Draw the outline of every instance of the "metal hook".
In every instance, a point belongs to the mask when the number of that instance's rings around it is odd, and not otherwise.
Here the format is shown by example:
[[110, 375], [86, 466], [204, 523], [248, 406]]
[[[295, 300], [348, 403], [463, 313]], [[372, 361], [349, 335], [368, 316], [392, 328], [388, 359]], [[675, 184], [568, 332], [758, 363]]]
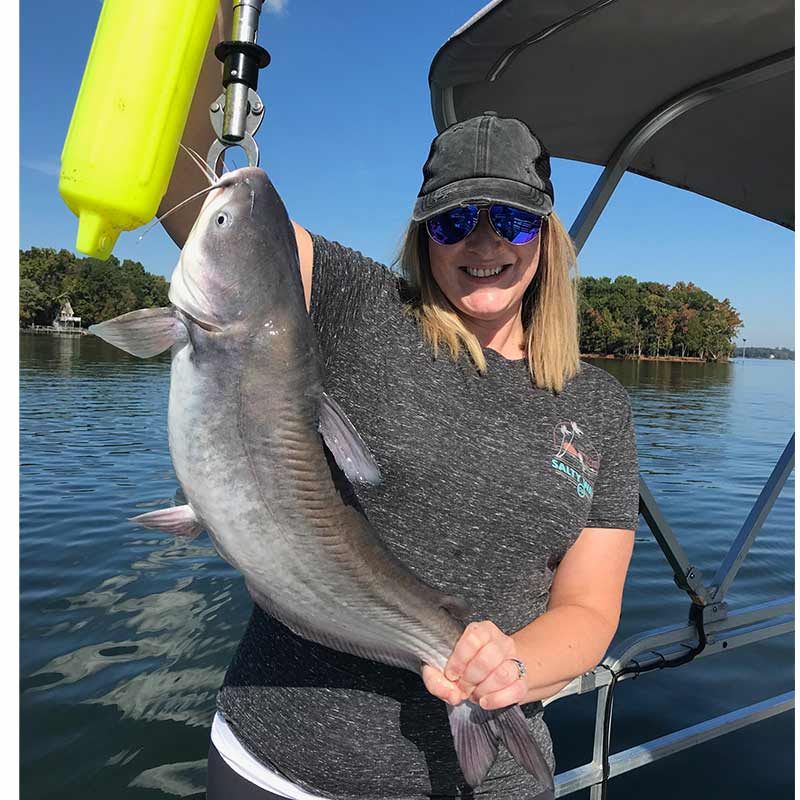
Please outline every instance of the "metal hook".
[[210, 106], [209, 111], [212, 127], [217, 138], [212, 144], [208, 152], [207, 159], [208, 165], [216, 172], [217, 163], [224, 151], [233, 146], [240, 146], [247, 155], [249, 166], [258, 166], [260, 157], [259, 149], [255, 141], [254, 136], [262, 123], [265, 115], [265, 108], [258, 94], [252, 89], [248, 89], [247, 100], [247, 114], [245, 124], [245, 131], [242, 138], [232, 139], [223, 136], [226, 94], [222, 93]]
[[238, 142], [225, 142], [218, 139], [214, 141], [209, 149], [207, 157], [207, 162], [216, 173], [216, 167], [220, 159], [226, 150], [233, 147], [241, 147], [247, 155], [249, 166], [259, 166], [259, 148], [252, 136], [247, 132], [244, 139]]

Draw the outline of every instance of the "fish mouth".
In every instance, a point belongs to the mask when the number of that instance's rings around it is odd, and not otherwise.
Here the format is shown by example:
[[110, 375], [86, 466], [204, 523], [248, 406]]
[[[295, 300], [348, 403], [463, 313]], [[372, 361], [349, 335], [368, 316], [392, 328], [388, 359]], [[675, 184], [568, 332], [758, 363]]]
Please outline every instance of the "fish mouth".
[[263, 170], [257, 167], [246, 166], [220, 176], [210, 190], [204, 201], [203, 210], [214, 202], [224, 190], [235, 188], [243, 184], [249, 186], [252, 190], [255, 185], [265, 177]]
[[173, 306], [185, 317], [185, 321], [190, 322], [208, 332], [217, 333], [223, 330], [218, 317], [213, 310], [212, 294], [205, 290], [185, 269], [184, 260], [186, 253], [185, 247], [172, 276], [168, 297]]

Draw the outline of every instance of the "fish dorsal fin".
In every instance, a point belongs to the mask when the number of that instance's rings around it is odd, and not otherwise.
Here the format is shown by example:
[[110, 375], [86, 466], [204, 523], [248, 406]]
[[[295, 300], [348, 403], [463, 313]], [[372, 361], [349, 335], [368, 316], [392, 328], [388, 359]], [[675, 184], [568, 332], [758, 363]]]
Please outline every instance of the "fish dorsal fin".
[[325, 443], [349, 481], [377, 485], [382, 481], [380, 469], [362, 439], [337, 402], [323, 392], [321, 398], [319, 412], [319, 429]]
[[173, 307], [142, 309], [127, 313], [108, 321], [90, 326], [88, 331], [113, 345], [137, 357], [148, 358], [156, 355], [168, 349], [173, 345], [187, 340], [186, 328], [176, 315]]

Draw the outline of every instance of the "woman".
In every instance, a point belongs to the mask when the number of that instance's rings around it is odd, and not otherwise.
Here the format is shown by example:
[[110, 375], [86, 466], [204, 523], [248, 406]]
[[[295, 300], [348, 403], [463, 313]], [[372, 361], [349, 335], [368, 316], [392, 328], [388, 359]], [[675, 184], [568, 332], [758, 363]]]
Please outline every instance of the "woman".
[[[444, 703], [456, 704], [468, 698], [491, 710], [519, 702], [551, 767], [554, 757], [540, 702], [601, 661], [617, 627], [638, 510], [638, 470], [629, 401], [620, 384], [606, 372], [579, 362], [572, 243], [554, 213], [548, 153], [524, 123], [488, 112], [447, 129], [434, 140], [400, 258], [404, 279], [360, 254], [295, 226], [303, 282], [327, 371], [326, 391], [339, 401], [376, 458], [384, 478], [380, 487], [356, 487], [354, 496], [390, 549], [423, 580], [444, 592], [465, 597], [472, 608], [470, 623], [442, 673], [426, 665], [422, 676], [330, 650], [300, 638], [256, 607], [220, 690], [209, 758], [208, 798], [442, 798], [474, 796], [458, 769]], [[506, 800], [535, 797], [543, 788], [503, 750], [477, 792]]]

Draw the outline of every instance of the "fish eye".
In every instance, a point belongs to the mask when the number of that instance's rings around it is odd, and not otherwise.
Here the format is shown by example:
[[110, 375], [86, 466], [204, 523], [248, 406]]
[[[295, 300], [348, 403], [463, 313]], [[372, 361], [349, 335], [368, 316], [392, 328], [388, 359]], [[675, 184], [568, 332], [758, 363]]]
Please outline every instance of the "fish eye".
[[229, 213], [226, 211], [221, 211], [216, 214], [215, 219], [216, 225], [219, 227], [226, 227], [230, 224], [231, 220]]

